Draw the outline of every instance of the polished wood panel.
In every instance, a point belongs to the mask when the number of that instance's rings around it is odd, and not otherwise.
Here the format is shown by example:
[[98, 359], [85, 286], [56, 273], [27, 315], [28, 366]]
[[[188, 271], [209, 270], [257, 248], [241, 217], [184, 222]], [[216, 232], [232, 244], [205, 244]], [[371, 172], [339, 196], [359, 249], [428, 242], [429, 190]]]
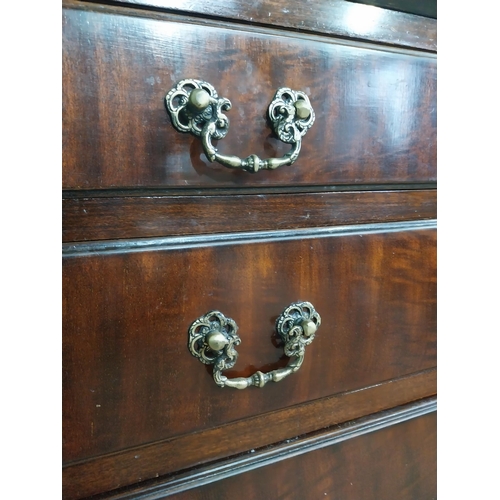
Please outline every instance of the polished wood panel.
[[200, 466], [130, 486], [119, 489], [105, 495], [108, 500], [155, 500], [207, 484], [280, 461], [334, 445], [343, 441], [372, 432], [437, 411], [436, 396], [433, 396], [365, 416], [302, 435], [273, 444], [204, 464]]
[[[64, 461], [69, 462], [191, 432], [388, 380], [435, 366], [436, 345], [435, 318], [435, 229], [366, 234], [361, 231], [353, 235], [234, 245], [203, 246], [199, 241], [196, 248], [148, 251], [65, 258], [63, 268]], [[187, 331], [192, 321], [211, 310], [218, 309], [238, 323], [242, 340], [238, 362], [227, 376], [249, 376], [257, 370], [266, 371], [285, 365], [288, 360], [274, 338], [274, 322], [285, 307], [298, 300], [312, 301], [324, 321], [299, 373], [261, 390], [253, 388], [242, 391], [218, 388], [211, 377], [211, 368], [194, 359], [187, 350]]]
[[273, 444], [204, 464], [200, 466], [151, 480], [143, 481], [138, 484], [118, 489], [106, 494], [105, 498], [109, 500], [154, 500], [178, 493], [236, 475], [283, 460], [323, 448], [412, 419], [437, 411], [436, 395], [399, 406], [331, 426]]
[[335, 192], [281, 194], [190, 196], [153, 196], [89, 198], [72, 198], [63, 200], [63, 241], [103, 240], [117, 238], [138, 238], [173, 235], [180, 235], [245, 231], [331, 226], [349, 224], [429, 219], [436, 218], [436, 190], [419, 191]]
[[[144, 0], [94, 1], [63, 0], [63, 473], [63, 497], [67, 500], [91, 498], [150, 500], [182, 492], [179, 498], [273, 497], [324, 498], [338, 493], [345, 498], [419, 498], [433, 498], [431, 471], [435, 454], [426, 427], [413, 425], [398, 433], [399, 422], [422, 415], [436, 392], [436, 229], [436, 210], [436, 22], [340, 0], [299, 1]], [[185, 77], [205, 79], [232, 102], [230, 134], [216, 145], [222, 154], [281, 156], [290, 150], [272, 135], [265, 111], [277, 87], [288, 86], [307, 92], [316, 112], [316, 122], [306, 136], [296, 165], [253, 175], [207, 162], [199, 139], [172, 128], [163, 97], [176, 82]], [[298, 300], [310, 300], [322, 315], [322, 325], [299, 372], [278, 383], [240, 391], [216, 387], [209, 368], [193, 358], [187, 348], [187, 330], [193, 319], [215, 308], [237, 321], [242, 342], [238, 362], [226, 375], [233, 377], [280, 368], [288, 362], [274, 333], [275, 319], [287, 305]], [[390, 424], [394, 427], [381, 441], [365, 434]], [[346, 439], [364, 444], [328, 446]]]
[[[168, 14], [156, 14], [157, 18], [142, 17], [149, 12], [77, 3], [66, 3], [63, 26], [63, 185], [66, 189], [152, 186], [177, 187], [295, 186], [299, 185], [428, 182], [436, 181], [436, 58], [432, 55], [345, 42], [339, 43], [326, 38], [302, 35], [288, 36], [282, 32], [247, 26], [239, 32], [230, 25], [214, 25], [198, 19], [184, 20]], [[276, 90], [283, 86], [304, 90], [310, 97], [316, 113], [316, 121], [304, 139], [299, 159], [293, 166], [252, 174], [209, 163], [203, 153], [200, 138], [177, 132], [171, 124], [164, 103], [164, 95], [180, 80], [188, 77], [205, 79], [215, 86], [219, 94], [232, 100], [233, 109], [227, 113], [232, 123], [228, 136], [218, 144], [219, 152], [246, 156], [253, 153], [263, 157], [283, 156], [291, 148], [274, 137], [266, 121], [267, 107]]]
[[329, 498], [347, 500], [377, 500], [386, 499], [409, 500], [436, 500], [437, 478], [436, 448], [437, 436], [436, 412], [427, 415], [414, 419], [322, 449], [283, 461], [170, 497], [176, 500], [228, 500], [241, 497], [243, 491], [245, 500], [278, 499], [296, 500]]
[[426, 19], [398, 12], [362, 5], [358, 5], [342, 0], [315, 0], [313, 4], [299, 0], [288, 0], [285, 4], [280, 0], [255, 0], [251, 2], [244, 0], [233, 0], [229, 2], [222, 0], [205, 0], [201, 2], [170, 0], [121, 0], [121, 3], [142, 6], [151, 6], [186, 13], [232, 19], [238, 21], [257, 23], [262, 25], [275, 26], [357, 39], [361, 39], [395, 45], [412, 47], [435, 51], [437, 46], [437, 24], [435, 19]]
[[[230, 423], [201, 432], [178, 437], [69, 465], [63, 469], [63, 490], [65, 499], [74, 500], [96, 493], [114, 490], [139, 482], [147, 482], [138, 490], [148, 489], [148, 480], [217, 459], [226, 459], [226, 468], [232, 469], [230, 464], [238, 465], [233, 456], [248, 451], [252, 456], [256, 449], [278, 442], [288, 440], [296, 441], [296, 437], [338, 424], [434, 395], [436, 391], [436, 370], [432, 369], [358, 390], [340, 394], [289, 408]], [[181, 475], [159, 479], [159, 481], [168, 484], [160, 490], [172, 489], [171, 483], [183, 483]], [[209, 463], [204, 470], [213, 476]], [[356, 424], [352, 422], [347, 427], [355, 431]], [[223, 464], [219, 461], [217, 467], [220, 473]], [[191, 472], [184, 474], [189, 479]], [[268, 448], [266, 454], [273, 453]], [[264, 452], [256, 452], [256, 457]]]

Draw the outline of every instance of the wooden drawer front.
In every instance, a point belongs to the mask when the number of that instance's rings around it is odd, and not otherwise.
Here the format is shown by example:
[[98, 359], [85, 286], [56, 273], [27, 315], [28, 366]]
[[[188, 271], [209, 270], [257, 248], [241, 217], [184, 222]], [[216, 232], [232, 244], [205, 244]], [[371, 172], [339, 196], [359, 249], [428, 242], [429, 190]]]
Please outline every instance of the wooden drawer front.
[[[427, 183], [436, 180], [436, 60], [434, 55], [339, 41], [324, 37], [287, 34], [262, 28], [219, 26], [206, 21], [124, 8], [96, 6], [69, 2], [64, 10], [63, 71], [63, 115], [64, 135], [63, 185], [66, 189], [128, 187], [166, 187], [273, 186], [380, 183]], [[263, 158], [282, 156], [291, 149], [274, 137], [266, 121], [267, 108], [276, 90], [284, 86], [306, 91], [316, 112], [316, 121], [303, 140], [300, 156], [294, 165], [252, 175], [207, 162], [199, 138], [177, 132], [170, 122], [164, 103], [165, 94], [183, 78], [197, 78], [211, 82], [220, 95], [230, 99], [234, 107], [227, 114], [231, 122], [228, 136], [217, 144], [220, 152], [245, 157], [253, 153]]]
[[347, 500], [377, 500], [386, 499], [411, 500], [436, 499], [437, 479], [436, 447], [437, 435], [436, 412], [411, 420], [325, 448], [289, 459], [170, 497], [176, 500], [227, 500], [241, 497], [243, 491], [245, 500], [276, 499], [298, 500], [329, 498]]
[[[396, 223], [389, 232], [370, 232], [368, 224], [352, 234], [332, 233], [293, 239], [276, 238], [257, 243], [254, 233], [234, 244], [208, 244], [202, 237], [170, 239], [156, 251], [112, 251], [94, 255], [66, 257], [63, 264], [64, 362], [64, 462], [70, 462], [205, 429], [342, 392], [362, 388], [435, 367], [435, 229], [394, 230]], [[285, 307], [298, 300], [310, 300], [322, 317], [322, 324], [299, 372], [278, 383], [242, 391], [216, 387], [209, 368], [191, 356], [187, 348], [187, 331], [192, 321], [211, 310], [218, 310], [237, 321], [242, 342], [236, 367], [224, 373], [230, 376], [249, 376], [257, 370], [268, 371], [288, 363], [282, 349], [273, 343], [274, 323]]]
[[223, 18], [256, 23], [261, 25], [278, 26], [294, 30], [304, 30], [333, 35], [369, 40], [393, 45], [415, 47], [435, 51], [437, 43], [436, 19], [385, 9], [375, 9], [371, 6], [342, 0], [315, 0], [313, 9], [302, 0], [287, 0], [284, 8], [283, 2], [275, 0], [261, 0], [250, 2], [246, 0], [214, 0], [199, 2], [180, 2], [176, 0], [120, 0], [120, 3], [148, 6], [204, 16], [215, 16]]

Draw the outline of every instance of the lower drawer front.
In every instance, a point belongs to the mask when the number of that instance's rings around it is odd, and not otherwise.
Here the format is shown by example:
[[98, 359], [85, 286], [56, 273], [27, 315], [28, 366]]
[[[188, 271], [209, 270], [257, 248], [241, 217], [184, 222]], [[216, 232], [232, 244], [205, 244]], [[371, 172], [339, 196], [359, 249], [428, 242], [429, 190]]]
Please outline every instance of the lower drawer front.
[[279, 462], [169, 497], [176, 500], [222, 500], [238, 498], [249, 500], [276, 499], [298, 500], [309, 499], [376, 500], [387, 499], [408, 500], [437, 499], [436, 460], [436, 412], [325, 448]]
[[[290, 239], [277, 232], [260, 241], [254, 233], [243, 236], [235, 243], [224, 242], [224, 237], [171, 238], [157, 242], [154, 251], [123, 244], [118, 248], [102, 248], [97, 252], [71, 250], [63, 263], [63, 423], [63, 462], [80, 478], [77, 465], [100, 456], [195, 433], [195, 449], [203, 449], [204, 436], [210, 429], [318, 400], [341, 393], [371, 387], [379, 395], [374, 399], [364, 398], [364, 414], [383, 409], [385, 394], [378, 384], [429, 370], [436, 366], [435, 297], [435, 230], [431, 227], [410, 228], [400, 224], [386, 224], [375, 230], [369, 224], [350, 231], [295, 233], [300, 239]], [[224, 374], [248, 377], [258, 369], [264, 372], [285, 366], [288, 360], [274, 341], [274, 322], [286, 306], [298, 300], [312, 302], [323, 321], [299, 371], [279, 383], [270, 383], [261, 389], [252, 387], [242, 391], [215, 386], [210, 369], [191, 356], [187, 347], [188, 329], [193, 320], [211, 310], [219, 310], [236, 321], [242, 341], [236, 366]], [[149, 457], [148, 474], [168, 473], [166, 457], [157, 450]], [[127, 477], [146, 480], [139, 456], [147, 455], [131, 452]], [[301, 423], [292, 412], [280, 414], [290, 438], [301, 433]], [[235, 437], [221, 434], [216, 453], [205, 455], [211, 459], [228, 454]], [[400, 384], [397, 404], [428, 395], [411, 392], [408, 385]], [[112, 482], [113, 471], [106, 471], [96, 462], [93, 470], [101, 480], [108, 474], [110, 486], [123, 486], [125, 478]], [[81, 491], [93, 492], [84, 480]], [[196, 460], [187, 460], [183, 467], [196, 465]], [[113, 468], [120, 469], [119, 459], [113, 459]], [[155, 469], [149, 460], [155, 460], [162, 465]], [[274, 434], [268, 436], [268, 444], [276, 441]], [[198, 454], [183, 448], [185, 456]]]

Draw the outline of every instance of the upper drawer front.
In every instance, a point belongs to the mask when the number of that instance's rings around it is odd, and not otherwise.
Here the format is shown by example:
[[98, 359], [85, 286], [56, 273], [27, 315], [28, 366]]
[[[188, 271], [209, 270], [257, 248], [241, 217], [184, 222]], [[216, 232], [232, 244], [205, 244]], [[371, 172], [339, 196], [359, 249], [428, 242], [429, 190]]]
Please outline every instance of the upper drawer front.
[[[314, 0], [314, 8], [303, 0], [254, 0], [250, 2], [246, 0], [220, 0], [179, 2], [179, 0], [119, 0], [119, 3], [148, 6], [204, 16], [215, 16], [228, 19], [242, 20], [269, 26], [278, 26], [294, 30], [304, 30], [327, 34], [379, 42], [401, 46], [414, 47], [435, 51], [437, 43], [436, 20], [403, 12], [341, 0]], [[413, 2], [412, 8], [419, 6], [417, 2]]]
[[[88, 10], [74, 6], [64, 9], [63, 70], [64, 75], [63, 116], [63, 186], [69, 189], [144, 187], [288, 186], [295, 185], [428, 182], [436, 179], [436, 61], [433, 55], [337, 41], [331, 39], [246, 27], [219, 26], [157, 13], [151, 18], [137, 10], [89, 6]], [[262, 158], [282, 156], [291, 149], [274, 136], [266, 119], [268, 105], [279, 86], [306, 91], [316, 112], [316, 121], [303, 139], [301, 155], [293, 166], [250, 174], [207, 162], [199, 138], [178, 132], [172, 126], [164, 104], [165, 94], [183, 78], [195, 78], [210, 82], [221, 96], [231, 100], [233, 107], [227, 114], [231, 122], [228, 135], [217, 146], [221, 153], [243, 157], [254, 153]]]

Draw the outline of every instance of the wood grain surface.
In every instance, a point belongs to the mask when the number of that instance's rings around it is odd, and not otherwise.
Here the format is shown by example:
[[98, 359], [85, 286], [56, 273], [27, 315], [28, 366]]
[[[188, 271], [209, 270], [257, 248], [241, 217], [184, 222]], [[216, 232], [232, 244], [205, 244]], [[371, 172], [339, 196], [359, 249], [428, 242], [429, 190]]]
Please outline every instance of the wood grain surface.
[[436, 218], [436, 190], [431, 190], [413, 191], [351, 192], [333, 192], [278, 194], [190, 196], [156, 196], [81, 198], [63, 199], [63, 241], [104, 240], [118, 238], [143, 238], [160, 236], [216, 233], [231, 231], [247, 231], [331, 226], [350, 224], [429, 219]]
[[318, 450], [235, 476], [169, 497], [175, 500], [227, 500], [238, 498], [249, 500], [301, 500], [308, 499], [377, 500], [386, 499], [409, 500], [431, 500], [437, 498], [437, 463], [436, 459], [437, 441], [437, 413], [426, 415]]
[[[116, 490], [141, 482], [132, 488], [137, 494], [137, 500], [154, 500], [158, 496], [147, 497], [147, 490], [173, 490], [168, 484], [183, 482], [181, 478], [199, 475], [201, 469], [192, 467], [205, 464], [201, 472], [201, 476], [212, 475], [212, 467], [221, 472], [222, 461], [231, 468], [231, 463], [236, 464], [236, 455], [240, 453], [238, 461], [244, 460], [244, 454], [256, 456], [264, 452], [264, 448], [276, 443], [285, 447], [297, 438], [340, 423], [351, 421], [385, 410], [391, 413], [398, 413], [398, 407], [436, 394], [436, 369], [431, 369], [394, 380], [384, 382], [359, 390], [343, 393], [219, 426], [197, 433], [193, 433], [67, 465], [63, 470], [63, 497], [67, 500], [76, 500], [97, 493], [115, 491], [111, 497], [122, 497]], [[136, 494], [131, 491], [130, 496], [135, 499]]]
[[[150, 12], [75, 2], [63, 9], [63, 185], [66, 189], [126, 187], [179, 187], [295, 186], [299, 185], [432, 182], [436, 180], [436, 60], [433, 55], [332, 40], [311, 35], [293, 35], [262, 28], [211, 24], [204, 20], [161, 14], [151, 19]], [[292, 166], [251, 174], [207, 162], [199, 138], [176, 131], [170, 122], [164, 103], [165, 94], [183, 78], [198, 78], [212, 83], [220, 95], [230, 99], [234, 107], [228, 113], [231, 124], [227, 137], [217, 143], [221, 153], [242, 156], [256, 154], [264, 158], [283, 156], [290, 148], [274, 136], [265, 118], [268, 106], [278, 87], [290, 87], [308, 93], [316, 113], [316, 121], [304, 138], [299, 159]]]
[[229, 2], [222, 0], [187, 1], [169, 0], [120, 0], [124, 4], [155, 7], [176, 12], [209, 16], [309, 32], [366, 40], [387, 44], [412, 47], [435, 51], [437, 47], [437, 24], [435, 19], [428, 19], [390, 10], [363, 5], [341, 0], [315, 0], [314, 3], [300, 0], [288, 0], [285, 4], [280, 0], [255, 0], [251, 2], [244, 0], [233, 0]]
[[[164, 476], [115, 490], [104, 495], [107, 500], [156, 500], [234, 476], [284, 460], [334, 445], [346, 440], [361, 436], [437, 411], [437, 400], [436, 395], [422, 399], [387, 409], [345, 422], [310, 432], [266, 446], [206, 463], [197, 467]], [[423, 380], [422, 374], [410, 376], [412, 378], [419, 377]], [[395, 383], [402, 383], [401, 379]], [[307, 406], [313, 406], [316, 402]]]
[[[436, 227], [436, 190], [436, 21], [341, 0], [174, 1], [168, 0], [63, 1], [63, 368], [63, 498], [67, 500], [118, 495], [126, 490], [162, 484], [251, 455], [306, 436], [328, 434], [336, 423], [355, 426], [353, 420], [427, 398], [436, 394]], [[435, 417], [427, 415], [401, 424], [186, 491], [175, 499], [270, 498], [435, 499]], [[216, 145], [222, 154], [281, 156], [290, 149], [273, 136], [265, 112], [277, 88], [286, 86], [308, 93], [317, 119], [303, 141], [301, 154], [295, 165], [252, 175], [207, 162], [199, 138], [174, 130], [164, 104], [165, 94], [182, 78], [205, 79], [232, 102], [229, 135]], [[237, 321], [242, 341], [236, 366], [224, 374], [233, 377], [280, 368], [288, 362], [274, 332], [276, 318], [290, 302], [312, 301], [323, 322], [299, 372], [278, 383], [239, 391], [215, 386], [210, 369], [191, 356], [187, 347], [189, 325], [198, 317], [215, 308]]]
[[[203, 429], [391, 379], [436, 366], [435, 229], [407, 231], [231, 245], [64, 258], [63, 269], [63, 345], [64, 459], [66, 463]], [[237, 321], [242, 342], [237, 366], [225, 374], [229, 376], [249, 376], [258, 370], [267, 371], [285, 365], [288, 360], [274, 338], [274, 321], [287, 305], [302, 299], [312, 302], [324, 320], [299, 372], [279, 383], [240, 391], [216, 387], [209, 368], [191, 356], [187, 348], [187, 332], [191, 322], [214, 308]]]

